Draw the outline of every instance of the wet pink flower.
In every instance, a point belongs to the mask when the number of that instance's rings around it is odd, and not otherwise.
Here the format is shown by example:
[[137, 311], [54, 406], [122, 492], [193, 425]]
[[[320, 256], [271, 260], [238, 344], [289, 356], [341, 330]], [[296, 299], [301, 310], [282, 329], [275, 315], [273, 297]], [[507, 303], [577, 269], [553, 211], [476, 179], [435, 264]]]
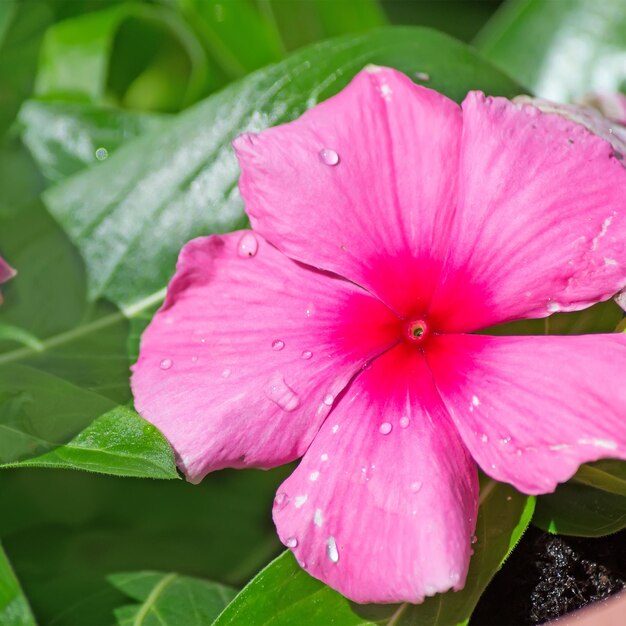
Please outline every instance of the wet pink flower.
[[279, 535], [307, 571], [357, 602], [418, 602], [428, 595], [464, 587], [478, 507], [477, 465], [490, 476], [530, 494], [546, 493], [573, 475], [580, 463], [606, 457], [626, 458], [625, 384], [626, 339], [624, 335], [505, 337], [471, 334], [497, 323], [583, 309], [622, 290], [626, 284], [626, 173], [612, 146], [580, 124], [532, 106], [470, 92], [462, 106], [392, 70], [374, 67], [359, 74], [345, 90], [292, 122], [234, 142], [242, 168], [240, 187], [254, 230], [196, 239], [183, 248], [165, 303], [145, 333], [132, 383], [139, 412], [161, 429], [175, 449], [179, 466], [193, 482], [222, 467], [273, 467], [304, 456], [300, 464], [279, 489], [273, 511]]
[[[4, 283], [14, 277], [16, 273], [14, 269], [8, 265], [8, 263], [0, 256], [0, 284]], [[0, 305], [3, 301], [2, 294], [0, 291]]]

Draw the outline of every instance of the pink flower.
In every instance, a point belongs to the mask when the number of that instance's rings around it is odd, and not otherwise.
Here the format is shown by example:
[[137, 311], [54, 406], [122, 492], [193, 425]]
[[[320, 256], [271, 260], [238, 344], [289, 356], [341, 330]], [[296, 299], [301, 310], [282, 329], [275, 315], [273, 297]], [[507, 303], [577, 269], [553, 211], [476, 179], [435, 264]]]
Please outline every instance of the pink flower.
[[184, 247], [164, 305], [146, 331], [132, 383], [139, 412], [161, 429], [176, 450], [178, 464], [192, 482], [221, 467], [272, 467], [304, 457], [277, 493], [273, 513], [279, 535], [307, 571], [357, 602], [419, 602], [426, 596], [464, 586], [478, 506], [477, 464], [490, 476], [529, 494], [547, 493], [571, 476], [581, 463], [607, 457], [626, 458], [626, 386], [623, 381], [626, 352], [625, 335], [502, 337], [470, 334], [497, 323], [583, 309], [620, 291], [626, 284], [626, 174], [611, 145], [577, 123], [531, 106], [470, 92], [462, 106], [392, 70], [373, 67], [359, 74], [344, 91], [288, 124], [234, 142], [242, 167], [240, 189], [254, 230], [196, 239]]
[[[0, 256], [0, 284], [7, 282], [9, 280], [16, 275], [15, 270], [9, 266], [7, 262]], [[2, 295], [0, 291], [0, 305], [3, 301]]]

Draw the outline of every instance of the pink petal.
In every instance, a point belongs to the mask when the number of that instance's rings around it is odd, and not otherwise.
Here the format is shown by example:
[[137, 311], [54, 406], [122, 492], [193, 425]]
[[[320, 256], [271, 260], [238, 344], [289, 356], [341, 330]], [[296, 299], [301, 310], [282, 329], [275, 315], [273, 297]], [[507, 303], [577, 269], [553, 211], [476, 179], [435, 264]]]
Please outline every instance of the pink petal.
[[193, 240], [183, 248], [165, 303], [143, 335], [140, 357], [131, 380], [138, 411], [164, 433], [177, 453], [178, 463], [192, 481], [199, 481], [207, 472], [225, 467], [272, 467], [302, 456], [331, 407], [334, 399], [363, 364], [397, 340], [398, 319], [382, 304], [351, 283], [296, 264], [250, 231]]
[[509, 482], [524, 493], [535, 494], [552, 492], [558, 483], [568, 480], [582, 463], [608, 457], [626, 459], [626, 386], [622, 377], [626, 366], [626, 336], [622, 334], [546, 337], [505, 337], [466, 335], [444, 335], [434, 338], [429, 346], [428, 360], [442, 398], [472, 455], [487, 474], [500, 481]]
[[[12, 278], [16, 275], [16, 271], [10, 266], [8, 264], [1, 256], [0, 259], [0, 284], [6, 282]], [[0, 292], [0, 304], [3, 302], [2, 295]]]
[[418, 351], [401, 344], [375, 360], [370, 368], [357, 377], [323, 425], [298, 467], [279, 489], [274, 506], [274, 519], [282, 542], [292, 549], [301, 564], [308, 572], [357, 602], [421, 602], [425, 596], [463, 587], [469, 562], [478, 504], [478, 486], [476, 469], [438, 397], [425, 361]]
[[535, 106], [512, 103], [502, 98], [487, 98], [473, 91], [463, 103], [464, 120], [461, 163], [459, 203], [449, 247], [450, 251], [441, 286], [431, 310], [432, 320], [439, 320], [439, 327], [451, 332], [473, 330], [513, 319], [545, 317], [554, 312], [578, 310], [610, 297], [626, 286], [626, 171], [610, 145], [583, 127], [557, 114], [542, 113]]
[[242, 168], [240, 187], [253, 228], [292, 258], [344, 276], [376, 294], [392, 308], [403, 315], [416, 308], [422, 310], [435, 286], [440, 263], [447, 247], [446, 236], [457, 195], [458, 147], [461, 131], [460, 107], [436, 92], [413, 84], [405, 75], [391, 69], [372, 67], [360, 73], [343, 92], [315, 107], [294, 122], [265, 131], [259, 135], [243, 135], [234, 143]]

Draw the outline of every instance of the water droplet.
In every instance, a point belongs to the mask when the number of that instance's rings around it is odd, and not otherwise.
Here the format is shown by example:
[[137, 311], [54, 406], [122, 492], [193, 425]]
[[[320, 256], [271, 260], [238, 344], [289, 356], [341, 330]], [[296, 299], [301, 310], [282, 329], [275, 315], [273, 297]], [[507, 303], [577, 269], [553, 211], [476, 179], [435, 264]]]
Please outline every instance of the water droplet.
[[328, 457], [329, 458], [327, 453], [323, 453], [320, 458], [322, 462], [324, 462], [328, 461]]
[[293, 548], [297, 547], [298, 543], [297, 539], [294, 537], [290, 537], [286, 540], [285, 545], [289, 548]]
[[285, 343], [281, 340], [274, 340], [272, 344], [272, 349], [276, 351], [280, 351], [281, 350], [285, 347]]
[[223, 378], [229, 378], [231, 374], [231, 370], [229, 368], [225, 368], [222, 372], [222, 374], [221, 374]]
[[323, 163], [327, 165], [334, 166], [338, 164], [340, 159], [338, 154], [335, 150], [324, 148], [319, 153], [321, 159]]
[[191, 361], [194, 363], [196, 363], [198, 360], [198, 356], [195, 356], [195, 355], [191, 357]]
[[334, 396], [330, 394], [327, 394], [324, 399], [323, 402], [325, 405], [330, 406], [333, 404], [334, 400]]
[[366, 361], [362, 366], [361, 368], [363, 371], [368, 370], [371, 368], [371, 363], [370, 361]]
[[288, 495], [284, 492], [278, 492], [275, 497], [274, 500], [274, 504], [277, 506], [284, 506], [288, 504], [289, 500], [289, 499]]
[[301, 508], [304, 504], [307, 501], [308, 497], [307, 495], [300, 495], [302, 496], [297, 496], [295, 499], [294, 504], [296, 508]]
[[172, 360], [168, 358], [166, 358], [160, 361], [160, 369], [165, 370], [167, 370], [171, 368], [173, 364]]
[[511, 439], [510, 435], [509, 437], [502, 438], [498, 441], [503, 445], [507, 445], [506, 444], [510, 443]]
[[547, 310], [552, 313], [554, 313], [560, 311], [560, 306], [558, 303], [554, 302], [550, 301], [552, 302], [548, 302], [547, 306]]
[[414, 73], [415, 78], [421, 81], [426, 82], [430, 80], [430, 76], [428, 73], [419, 71]]
[[102, 161], [108, 158], [108, 151], [105, 147], [100, 147], [95, 151], [95, 155], [97, 160]]
[[472, 405], [475, 407], [479, 406], [480, 402], [480, 401], [478, 397], [474, 395], [473, 397], [472, 395]]
[[300, 401], [296, 393], [290, 388], [279, 374], [275, 374], [270, 380], [268, 389], [266, 391], [267, 396], [282, 409], [288, 412], [295, 410], [299, 406]]
[[337, 424], [335, 424], [331, 429], [333, 434], [335, 434], [337, 433], [339, 429], [339, 425]]
[[477, 543], [478, 539], [476, 535], [473, 535], [471, 539], [471, 544], [473, 545]]
[[404, 416], [400, 419], [399, 423], [402, 429], [403, 428], [407, 428], [410, 423], [410, 418], [406, 416]]
[[489, 438], [487, 434], [484, 433], [480, 435], [480, 439], [483, 443], [487, 443], [489, 440]]
[[412, 492], [416, 493], [419, 492], [422, 487], [422, 482], [418, 481], [416, 481], [412, 483], [410, 487]]
[[337, 547], [335, 538], [331, 536], [327, 539], [326, 545], [327, 543], [327, 556], [333, 563], [337, 563], [339, 559], [339, 555]]
[[310, 302], [307, 306], [305, 311], [306, 317], [311, 317], [315, 312], [315, 308], [313, 304], [311, 303]]
[[323, 523], [323, 518], [321, 509], [317, 508], [315, 511], [313, 520], [315, 525], [319, 527], [321, 527]]
[[314, 482], [319, 478], [320, 472], [318, 471], [313, 471], [309, 476], [310, 481]]
[[379, 432], [384, 435], [386, 435], [390, 433], [392, 429], [392, 424], [388, 422], [385, 422], [381, 424], [379, 428]]
[[243, 258], [248, 258], [253, 257], [257, 254], [258, 248], [258, 241], [254, 234], [250, 232], [248, 232], [243, 235], [239, 241], [238, 248], [238, 255]]
[[301, 355], [301, 358], [305, 360], [308, 360], [312, 358], [313, 354], [311, 351], [303, 351]]

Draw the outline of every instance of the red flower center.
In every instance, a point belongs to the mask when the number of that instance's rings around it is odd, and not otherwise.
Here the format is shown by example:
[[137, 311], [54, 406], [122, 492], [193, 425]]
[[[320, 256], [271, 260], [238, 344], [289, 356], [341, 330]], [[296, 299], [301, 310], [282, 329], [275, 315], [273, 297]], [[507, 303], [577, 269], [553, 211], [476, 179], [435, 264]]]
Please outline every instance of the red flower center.
[[405, 323], [404, 328], [404, 338], [414, 344], [423, 344], [429, 335], [429, 327], [425, 320], [421, 318], [412, 318]]

